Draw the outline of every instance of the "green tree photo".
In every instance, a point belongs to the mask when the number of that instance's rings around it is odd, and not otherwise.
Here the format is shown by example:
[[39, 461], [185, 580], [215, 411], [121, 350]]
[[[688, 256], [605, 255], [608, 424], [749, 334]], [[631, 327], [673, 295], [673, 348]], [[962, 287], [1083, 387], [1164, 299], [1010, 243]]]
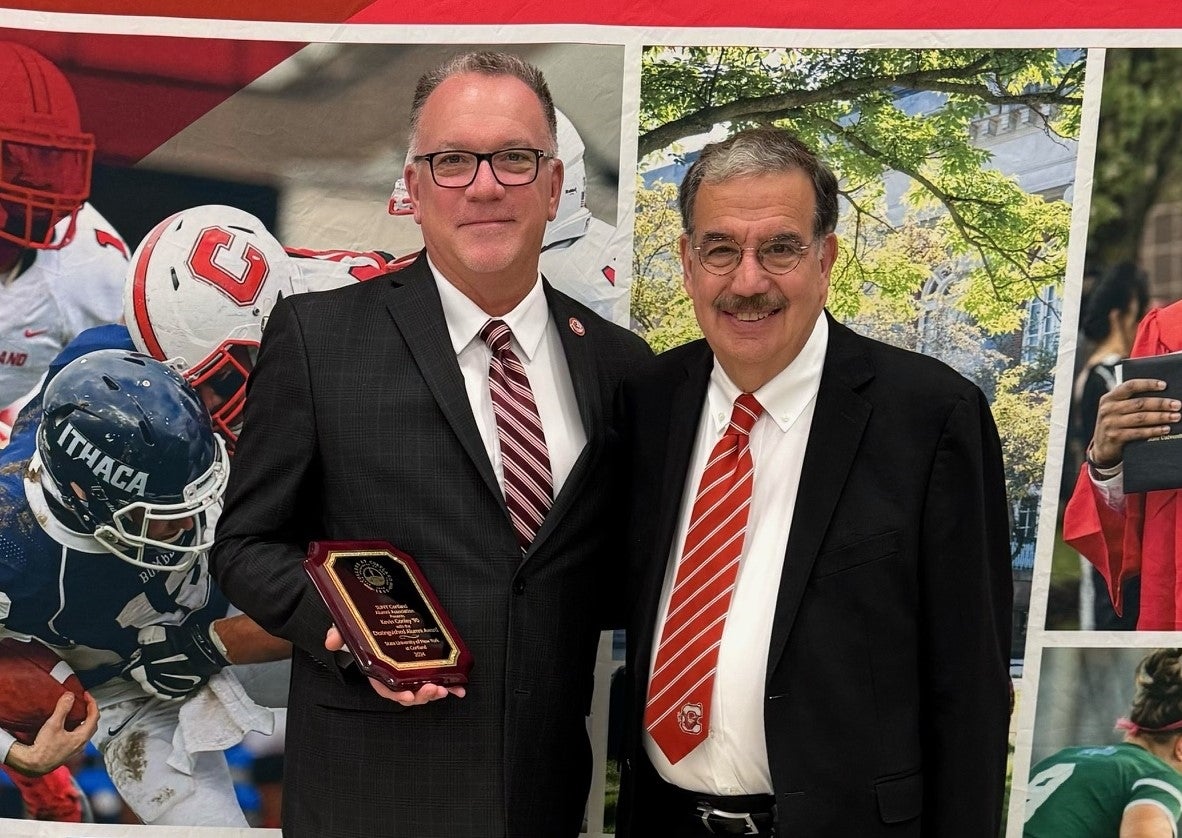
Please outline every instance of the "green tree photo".
[[1085, 67], [1083, 50], [1031, 49], [775, 49], [751, 47], [649, 47], [642, 60], [632, 314], [638, 331], [659, 351], [701, 336], [681, 283], [676, 185], [702, 146], [746, 127], [773, 125], [789, 128], [834, 168], [842, 195], [838, 260], [832, 272], [828, 308], [837, 318], [864, 334], [941, 359], [977, 383], [990, 398], [1002, 439], [1008, 492], [1014, 517], [1015, 657], [1023, 656], [1033, 550], [1050, 423], [1052, 372], [1057, 343]]
[[1113, 265], [1125, 260], [1140, 263], [1141, 240], [1150, 210], [1165, 197], [1178, 194], [1178, 181], [1182, 173], [1182, 99], [1177, 95], [1176, 80], [1182, 77], [1182, 50], [1174, 49], [1111, 49], [1106, 51], [1102, 101], [1098, 133], [1088, 240], [1088, 260], [1098, 265]]
[[[687, 153], [686, 141], [726, 126], [728, 131], [770, 123], [790, 128], [827, 160], [841, 179], [845, 213], [839, 229], [842, 255], [834, 271], [829, 307], [840, 318], [854, 317], [863, 307], [869, 288], [897, 301], [920, 295], [938, 262], [955, 261], [959, 277], [955, 305], [992, 335], [1020, 328], [1027, 301], [1063, 281], [1070, 206], [1023, 190], [1012, 175], [990, 167], [990, 154], [974, 142], [974, 123], [988, 117], [1030, 120], [1057, 143], [1074, 139], [1078, 133], [1084, 54], [1045, 50], [793, 50], [746, 47], [646, 48], [642, 64], [639, 152], [642, 170]], [[681, 313], [667, 309], [664, 285], [680, 272], [652, 258], [658, 253], [673, 253], [680, 229], [674, 213], [650, 218], [646, 213], [662, 203], [664, 184], [639, 190], [634, 313], [646, 334], [654, 328], [662, 341], [683, 329], [668, 322]], [[886, 179], [891, 172], [905, 175], [910, 183], [902, 197], [905, 215], [892, 219], [886, 200]], [[905, 94], [925, 91], [935, 95], [933, 107], [907, 111], [900, 103]]]

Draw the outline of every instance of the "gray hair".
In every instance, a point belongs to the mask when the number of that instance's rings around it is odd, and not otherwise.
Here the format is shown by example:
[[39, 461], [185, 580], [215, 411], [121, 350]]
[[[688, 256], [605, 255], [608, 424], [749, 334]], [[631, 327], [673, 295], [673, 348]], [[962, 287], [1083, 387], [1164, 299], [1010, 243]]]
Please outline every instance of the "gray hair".
[[532, 90], [537, 97], [548, 127], [550, 148], [544, 150], [557, 154], [557, 124], [553, 100], [542, 71], [534, 65], [517, 56], [502, 52], [482, 51], [461, 54], [421, 76], [417, 84], [412, 101], [409, 123], [409, 147], [412, 154], [417, 152], [417, 140], [421, 111], [428, 97], [444, 81], [451, 76], [472, 73], [488, 76], [510, 76], [521, 81]]
[[694, 206], [698, 190], [703, 183], [716, 183], [734, 178], [797, 170], [803, 171], [812, 180], [816, 201], [813, 235], [820, 236], [833, 232], [838, 216], [837, 180], [832, 171], [790, 131], [780, 128], [762, 127], [741, 131], [723, 141], [706, 145], [688, 171], [679, 188], [679, 207], [684, 230], [691, 233]]

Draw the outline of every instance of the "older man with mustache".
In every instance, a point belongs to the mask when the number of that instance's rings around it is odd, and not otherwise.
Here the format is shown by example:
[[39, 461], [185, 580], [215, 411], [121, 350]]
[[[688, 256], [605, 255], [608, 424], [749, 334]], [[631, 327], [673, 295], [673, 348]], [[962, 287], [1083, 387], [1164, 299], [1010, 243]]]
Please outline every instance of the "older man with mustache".
[[787, 836], [997, 836], [1005, 776], [1011, 600], [1007, 508], [998, 435], [985, 398], [976, 387], [940, 362], [860, 337], [834, 321], [824, 309], [836, 254], [837, 180], [823, 163], [787, 131], [767, 128], [745, 131], [704, 149], [680, 188], [683, 281], [706, 339], [671, 351], [622, 387], [624, 447], [631, 463], [629, 583], [632, 602], [628, 667], [636, 722], [627, 736], [619, 829], [622, 836], [782, 835]]

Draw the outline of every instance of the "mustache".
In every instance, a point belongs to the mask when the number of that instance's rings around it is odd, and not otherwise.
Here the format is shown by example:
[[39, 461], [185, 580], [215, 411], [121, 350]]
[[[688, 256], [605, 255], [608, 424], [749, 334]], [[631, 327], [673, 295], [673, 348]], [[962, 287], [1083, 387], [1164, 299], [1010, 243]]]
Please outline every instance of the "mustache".
[[732, 314], [755, 313], [763, 313], [787, 307], [788, 301], [782, 294], [775, 292], [763, 292], [749, 296], [743, 296], [726, 293], [721, 294], [714, 300], [713, 305], [716, 309]]

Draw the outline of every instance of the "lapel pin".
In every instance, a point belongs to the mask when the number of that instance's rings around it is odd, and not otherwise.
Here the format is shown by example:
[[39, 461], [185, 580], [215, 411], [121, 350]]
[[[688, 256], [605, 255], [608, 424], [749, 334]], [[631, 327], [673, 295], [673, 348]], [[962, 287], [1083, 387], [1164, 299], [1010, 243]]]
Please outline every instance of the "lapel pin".
[[572, 332], [579, 336], [583, 336], [585, 333], [585, 328], [579, 319], [572, 317], [567, 321]]

